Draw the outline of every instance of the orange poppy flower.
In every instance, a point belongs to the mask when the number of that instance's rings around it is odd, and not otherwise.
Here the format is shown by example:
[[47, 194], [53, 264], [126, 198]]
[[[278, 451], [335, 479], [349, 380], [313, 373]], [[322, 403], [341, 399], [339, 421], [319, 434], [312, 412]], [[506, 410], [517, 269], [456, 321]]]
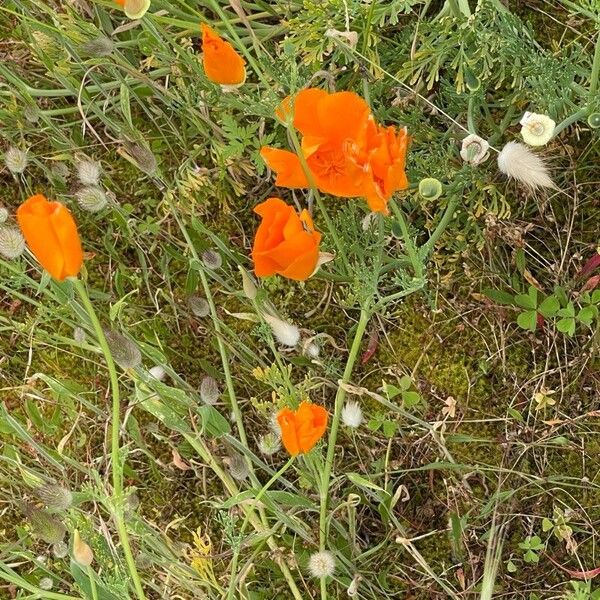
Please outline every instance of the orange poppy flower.
[[203, 62], [205, 73], [209, 80], [218, 84], [232, 86], [243, 84], [246, 77], [245, 61], [233, 47], [230, 43], [222, 39], [208, 24], [201, 23], [202, 40]]
[[[387, 213], [387, 202], [394, 192], [408, 186], [404, 170], [408, 138], [405, 129], [396, 135], [394, 128], [383, 129], [377, 126], [366, 102], [353, 92], [339, 92], [330, 94], [321, 89], [309, 88], [298, 93], [294, 99], [286, 98], [277, 109], [276, 114], [282, 121], [287, 122], [292, 118], [293, 125], [302, 135], [301, 149], [317, 188], [325, 193], [341, 197], [365, 197], [373, 211]], [[277, 174], [275, 184], [283, 187], [300, 188], [308, 187], [309, 183], [298, 156], [292, 152], [264, 146], [261, 155], [270, 168]]]
[[17, 211], [17, 219], [26, 241], [30, 249], [44, 269], [50, 273], [55, 279], [62, 281], [68, 277], [78, 275], [83, 262], [83, 254], [76, 223], [68, 209], [62, 204], [58, 202], [51, 202], [44, 196], [39, 194], [31, 197], [20, 206]]
[[314, 272], [319, 256], [319, 247], [321, 234], [315, 231], [312, 220], [308, 212], [304, 210], [298, 215], [295, 209], [278, 198], [269, 198], [253, 210], [262, 217], [262, 221], [256, 233], [252, 251], [252, 257], [255, 266], [254, 270], [256, 275], [260, 277], [267, 277], [275, 274], [279, 274], [290, 279], [304, 281]]
[[316, 444], [320, 440], [327, 428], [328, 414], [325, 408], [307, 401], [303, 401], [297, 410], [293, 411], [288, 408], [284, 408], [278, 413], [277, 420], [280, 426], [283, 445], [291, 456], [308, 453]]

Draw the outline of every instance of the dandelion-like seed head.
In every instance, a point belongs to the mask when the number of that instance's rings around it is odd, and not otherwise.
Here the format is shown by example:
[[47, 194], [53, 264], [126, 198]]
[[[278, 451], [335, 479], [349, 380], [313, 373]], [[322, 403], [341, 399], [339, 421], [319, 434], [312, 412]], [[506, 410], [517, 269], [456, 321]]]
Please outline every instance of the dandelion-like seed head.
[[19, 257], [25, 251], [25, 241], [21, 233], [17, 228], [9, 226], [0, 226], [0, 254], [9, 260], [13, 260]]
[[277, 417], [278, 417], [277, 413], [273, 413], [270, 418], [269, 421], [269, 426], [272, 432], [279, 438], [281, 438], [281, 427], [280, 425]]
[[499, 154], [497, 160], [500, 171], [509, 177], [517, 180], [526, 185], [532, 190], [542, 187], [554, 188], [555, 186], [542, 159], [531, 151], [523, 144], [516, 142], [509, 142], [504, 147]]
[[313, 577], [321, 579], [332, 576], [335, 570], [335, 556], [330, 552], [325, 550], [311, 554], [308, 565], [308, 570]]
[[104, 209], [108, 202], [108, 198], [105, 192], [101, 188], [93, 186], [89, 186], [80, 189], [76, 193], [76, 198], [78, 203], [83, 210], [94, 213], [98, 212]]
[[281, 344], [285, 346], [292, 347], [296, 346], [300, 339], [300, 330], [294, 325], [271, 315], [265, 314], [264, 318], [271, 328], [271, 329], [276, 340]]
[[206, 250], [202, 255], [202, 259], [205, 266], [209, 269], [214, 270], [219, 269], [222, 265], [222, 260], [221, 255], [217, 252], [213, 250]]
[[306, 346], [305, 351], [306, 356], [307, 356], [312, 359], [316, 359], [319, 357], [320, 353], [320, 347], [317, 343], [313, 342], [311, 342]]
[[40, 112], [36, 104], [28, 104], [23, 111], [23, 115], [29, 123], [34, 124], [38, 122], [40, 117]]
[[198, 295], [194, 294], [188, 298], [188, 305], [191, 311], [195, 316], [200, 317], [206, 317], [210, 312], [210, 305], [206, 299]]
[[90, 160], [81, 160], [77, 165], [77, 175], [79, 180], [83, 185], [90, 186], [96, 186], [100, 180], [101, 172], [101, 167], [98, 162]]
[[281, 442], [280, 437], [273, 432], [269, 432], [259, 437], [258, 446], [261, 453], [267, 456], [270, 456], [278, 452], [281, 448]]
[[343, 423], [348, 427], [353, 428], [358, 428], [362, 424], [363, 420], [363, 415], [362, 410], [358, 402], [354, 401], [347, 401], [344, 406], [342, 410], [341, 418]]
[[220, 395], [220, 392], [217, 381], [213, 378], [209, 376], [205, 376], [202, 380], [200, 388], [200, 394], [202, 401], [206, 404], [211, 405], [215, 405], [219, 399]]
[[41, 589], [45, 591], [49, 591], [52, 589], [53, 585], [53, 580], [49, 577], [44, 577], [39, 580], [39, 584], [38, 585]]
[[6, 152], [4, 156], [4, 162], [9, 171], [14, 174], [20, 174], [24, 172], [28, 164], [28, 158], [27, 153], [15, 147], [10, 147]]
[[68, 548], [67, 544], [62, 541], [52, 544], [52, 551], [53, 555], [57, 558], [63, 558], [67, 556], [68, 552]]
[[488, 159], [489, 155], [489, 143], [482, 138], [474, 134], [471, 134], [463, 139], [460, 154], [463, 161], [475, 166], [480, 164]]
[[149, 369], [149, 374], [152, 378], [156, 380], [161, 381], [166, 377], [166, 372], [163, 366], [159, 365], [157, 365]]
[[521, 132], [524, 142], [531, 146], [542, 146], [547, 144], [552, 138], [556, 125], [555, 121], [546, 115], [528, 112], [526, 112], [523, 116], [520, 122], [522, 126]]

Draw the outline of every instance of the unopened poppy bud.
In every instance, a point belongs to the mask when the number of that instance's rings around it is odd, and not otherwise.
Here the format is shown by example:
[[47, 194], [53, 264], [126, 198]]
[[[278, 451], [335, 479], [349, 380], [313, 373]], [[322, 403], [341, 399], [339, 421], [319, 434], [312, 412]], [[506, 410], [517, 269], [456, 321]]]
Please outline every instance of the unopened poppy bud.
[[590, 114], [587, 121], [589, 126], [593, 128], [600, 128], [600, 113], [596, 112], [591, 114]]
[[100, 164], [94, 161], [88, 160], [81, 160], [77, 165], [77, 175], [80, 182], [86, 186], [96, 186], [100, 180], [101, 172]]
[[73, 548], [73, 558], [79, 565], [86, 568], [90, 566], [94, 559], [93, 551], [89, 545], [82, 540], [77, 529], [74, 531]]
[[134, 369], [140, 365], [142, 358], [141, 353], [137, 345], [127, 337], [118, 332], [111, 330], [107, 330], [104, 332], [110, 350], [114, 360], [122, 369]]
[[219, 399], [220, 395], [220, 391], [216, 380], [209, 376], [205, 376], [202, 380], [200, 388], [200, 394], [202, 401], [206, 404], [211, 405], [215, 405]]
[[285, 346], [292, 347], [296, 346], [300, 339], [300, 331], [296, 326], [271, 315], [265, 314], [263, 316], [265, 320], [270, 326], [274, 336], [279, 343]]
[[418, 190], [421, 197], [427, 200], [431, 201], [435, 200], [441, 196], [443, 190], [442, 185], [440, 181], [434, 178], [424, 178], [419, 183]]
[[250, 276], [243, 267], [239, 266], [239, 269], [242, 276], [243, 290], [244, 294], [248, 299], [253, 300], [257, 297], [257, 288]]
[[9, 260], [13, 260], [20, 256], [25, 251], [25, 241], [23, 236], [17, 228], [9, 226], [0, 226], [0, 254]]
[[542, 146], [547, 144], [552, 138], [556, 125], [555, 121], [546, 115], [528, 112], [525, 112], [520, 122], [522, 126], [521, 132], [524, 142], [531, 146]]
[[311, 555], [309, 560], [308, 567], [310, 573], [313, 577], [321, 579], [332, 576], [335, 571], [335, 558], [333, 554], [326, 550], [321, 551]]
[[210, 305], [206, 299], [198, 295], [191, 295], [188, 300], [188, 305], [191, 311], [195, 316], [200, 317], [206, 317], [210, 312]]
[[15, 147], [10, 147], [6, 152], [4, 156], [5, 165], [12, 174], [22, 174], [25, 170], [28, 164], [28, 158], [26, 152], [23, 151]]
[[105, 57], [111, 55], [115, 47], [112, 40], [105, 36], [101, 36], [86, 42], [83, 46], [84, 53], [94, 57]]
[[202, 255], [202, 260], [205, 266], [209, 269], [214, 270], [219, 269], [222, 265], [222, 259], [219, 253], [213, 250], [206, 250]]
[[49, 508], [54, 510], [61, 511], [67, 510], [71, 505], [73, 501], [73, 497], [71, 491], [66, 487], [56, 484], [46, 484], [36, 489], [35, 493], [40, 500]]
[[478, 165], [487, 160], [489, 156], [489, 143], [482, 138], [474, 134], [471, 134], [463, 139], [460, 154], [461, 158], [466, 162], [473, 165]]
[[9, 213], [7, 209], [4, 207], [0, 207], [0, 224], [3, 223], [5, 223], [8, 218]]
[[78, 203], [82, 209], [93, 213], [98, 212], [104, 209], [108, 202], [108, 198], [105, 192], [101, 188], [93, 186], [90, 186], [79, 189], [75, 194]]

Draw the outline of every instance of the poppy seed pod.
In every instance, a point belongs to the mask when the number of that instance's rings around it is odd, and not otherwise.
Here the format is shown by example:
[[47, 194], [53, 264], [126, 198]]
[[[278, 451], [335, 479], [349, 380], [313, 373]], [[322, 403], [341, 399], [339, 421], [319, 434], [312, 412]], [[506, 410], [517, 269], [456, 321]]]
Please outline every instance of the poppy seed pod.
[[442, 185], [440, 181], [434, 178], [424, 178], [419, 183], [418, 190], [421, 197], [427, 200], [431, 201], [435, 200], [441, 196], [443, 191]]
[[600, 128], [600, 113], [596, 112], [591, 114], [590, 114], [587, 121], [589, 126], [595, 129], [596, 128]]

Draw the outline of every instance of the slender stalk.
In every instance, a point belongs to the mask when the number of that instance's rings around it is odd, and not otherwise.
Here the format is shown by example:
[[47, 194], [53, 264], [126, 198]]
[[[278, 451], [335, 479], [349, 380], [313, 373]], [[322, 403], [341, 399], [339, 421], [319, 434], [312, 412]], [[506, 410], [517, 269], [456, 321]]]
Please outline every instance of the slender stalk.
[[[327, 520], [328, 498], [332, 467], [335, 454], [335, 449], [344, 401], [346, 396], [345, 384], [349, 383], [361, 344], [370, 316], [370, 312], [366, 306], [361, 311], [357, 327], [344, 372], [336, 395], [332, 422], [328, 440], [327, 455], [321, 478], [320, 501], [319, 532], [320, 536], [319, 545], [321, 551], [325, 550], [327, 545]], [[327, 596], [325, 580], [321, 580], [321, 600], [326, 600]]]
[[114, 518], [128, 568], [137, 596], [141, 600], [146, 600], [146, 598], [136, 566], [131, 547], [123, 512], [123, 475], [120, 457], [120, 396], [117, 369], [102, 327], [82, 281], [78, 279], [73, 279], [73, 284], [79, 295], [91, 322], [106, 363], [109, 375], [112, 399], [111, 434], [111, 460], [114, 510]]
[[423, 259], [432, 251], [435, 244], [441, 236], [452, 219], [458, 202], [459, 196], [457, 192], [450, 197], [445, 211], [440, 221], [427, 242], [420, 248], [421, 256]]
[[[235, 584], [237, 577], [237, 566], [243, 541], [241, 541], [236, 548], [235, 548], [230, 571], [230, 582], [227, 595], [227, 600], [234, 600]], [[294, 457], [290, 457], [288, 461], [279, 469], [259, 491], [254, 500], [254, 502], [258, 503], [267, 491], [291, 465], [294, 461]], [[248, 512], [243, 522], [238, 534], [241, 539], [243, 535], [250, 519], [250, 512]]]
[[586, 107], [579, 110], [566, 118], [556, 126], [553, 132], [552, 137], [554, 138], [558, 135], [565, 129], [574, 123], [587, 116], [590, 108]]
[[589, 94], [589, 99], [591, 103], [596, 99], [596, 95], [598, 90], [600, 77], [600, 32], [599, 30], [596, 40], [594, 57], [592, 66], [592, 70], [590, 79]]
[[98, 600], [98, 595], [96, 583], [95, 579], [95, 575], [94, 571], [91, 566], [87, 566], [87, 572], [90, 583], [92, 596], [92, 600]]
[[390, 203], [392, 210], [399, 224], [408, 256], [415, 272], [415, 276], [419, 278], [423, 278], [423, 265], [421, 260], [419, 257], [414, 244], [410, 236], [404, 215], [401, 209], [397, 206], [396, 202], [392, 200]]

